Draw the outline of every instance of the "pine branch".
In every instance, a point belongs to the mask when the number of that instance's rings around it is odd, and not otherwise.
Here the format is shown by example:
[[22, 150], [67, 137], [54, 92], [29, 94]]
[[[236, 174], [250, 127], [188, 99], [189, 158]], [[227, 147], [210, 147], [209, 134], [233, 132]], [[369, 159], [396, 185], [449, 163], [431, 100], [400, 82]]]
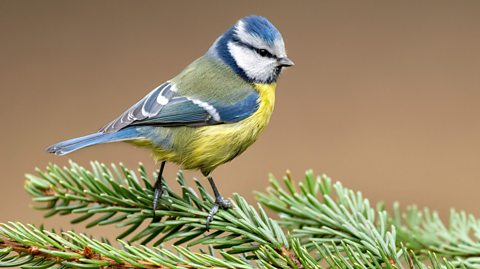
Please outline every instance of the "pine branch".
[[[156, 216], [165, 216], [164, 220], [154, 223], [149, 223], [147, 227], [133, 236], [129, 242], [134, 242], [143, 239], [141, 245], [156, 239], [154, 246], [167, 241], [174, 240], [176, 245], [185, 244], [189, 247], [197, 245], [208, 245], [218, 249], [225, 249], [229, 254], [239, 253], [254, 252], [262, 246], [268, 246], [277, 252], [285, 254], [290, 251], [290, 241], [280, 227], [277, 222], [268, 217], [262, 208], [257, 210], [246, 202], [244, 198], [234, 194], [233, 209], [219, 211], [209, 227], [214, 232], [206, 233], [205, 222], [208, 211], [213, 204], [213, 200], [202, 185], [196, 181], [199, 194], [185, 185], [183, 174], [179, 173], [177, 181], [182, 189], [182, 195], [178, 196], [166, 184], [164, 188], [165, 196], [161, 199], [160, 210], [156, 210]], [[121, 239], [132, 233], [143, 223], [152, 219], [152, 212], [150, 207], [153, 191], [142, 165], [140, 168], [140, 177], [147, 187], [142, 187], [135, 173], [121, 166], [118, 170], [114, 165], [111, 170], [98, 163], [92, 163], [92, 173], [71, 162], [70, 167], [60, 168], [54, 165], [50, 165], [45, 173], [37, 169], [38, 176], [28, 175], [25, 185], [26, 190], [34, 197], [34, 201], [46, 203], [48, 205], [36, 208], [49, 211], [45, 216], [51, 216], [55, 214], [82, 214], [79, 218], [73, 219], [73, 224], [83, 221], [99, 213], [105, 214], [87, 224], [87, 227], [117, 223], [120, 227], [131, 226], [117, 238]], [[295, 255], [288, 253], [290, 263], [297, 263]]]
[[284, 178], [285, 190], [273, 176], [270, 180], [272, 187], [268, 189], [267, 193], [257, 193], [258, 200], [263, 204], [279, 213], [283, 224], [286, 228], [291, 229], [294, 237], [300, 238], [307, 247], [311, 248], [317, 243], [333, 242], [342, 250], [342, 242], [347, 242], [351, 245], [358, 247], [361, 251], [369, 251], [378, 259], [388, 259], [393, 264], [400, 264], [399, 257], [402, 253], [402, 249], [397, 249], [396, 242], [396, 232], [394, 227], [388, 224], [388, 216], [386, 211], [372, 208], [368, 200], [363, 198], [360, 192], [355, 193], [345, 188], [339, 183], [332, 184], [330, 178], [323, 176], [315, 178], [312, 171], [308, 171], [304, 181], [298, 184], [299, 192], [289, 174]]
[[388, 259], [392, 265], [398, 265], [402, 263], [402, 257], [411, 256], [410, 252], [415, 253], [414, 257], [432, 262], [438, 259], [448, 259], [449, 266], [472, 268], [480, 268], [480, 220], [463, 212], [451, 211], [449, 227], [445, 225], [436, 212], [431, 213], [427, 208], [422, 211], [413, 206], [409, 207], [404, 214], [396, 203], [392, 217], [380, 206], [373, 208], [368, 200], [363, 198], [361, 194], [345, 188], [338, 182], [333, 184], [327, 176], [314, 177], [312, 171], [307, 171], [304, 181], [296, 184], [288, 174], [283, 180], [285, 188], [280, 185], [279, 181], [271, 177], [271, 186], [266, 193], [257, 193], [257, 197], [260, 203], [277, 212], [281, 219], [279, 223], [284, 227], [291, 230], [294, 237], [299, 238], [304, 245], [311, 249], [313, 244], [319, 243], [332, 242], [339, 251], [348, 254], [345, 246], [354, 246], [361, 252], [370, 252], [375, 259]]
[[159, 208], [156, 212], [156, 216], [164, 216], [161, 221], [154, 223], [149, 223], [148, 227], [141, 231], [136, 231], [143, 223], [150, 222], [153, 216], [151, 208], [153, 189], [143, 167], [139, 166], [140, 178], [147, 187], [142, 187], [138, 178], [134, 172], [122, 167], [112, 166], [111, 170], [104, 165], [97, 163], [92, 163], [92, 173], [72, 162], [69, 167], [61, 168], [51, 164], [45, 172], [37, 170], [38, 176], [28, 175], [25, 185], [26, 190], [34, 197], [34, 201], [47, 204], [36, 209], [48, 210], [47, 217], [57, 214], [65, 215], [70, 214], [81, 214], [71, 223], [78, 223], [94, 217], [98, 214], [104, 214], [87, 223], [87, 227], [102, 225], [116, 224], [121, 227], [129, 228], [117, 238], [122, 239], [137, 232], [130, 238], [129, 242], [141, 241], [142, 245], [156, 239], [154, 246], [173, 239], [178, 239], [175, 244], [189, 243], [188, 247], [200, 244], [212, 245], [216, 248], [227, 249], [232, 253], [239, 253], [257, 250], [260, 245], [269, 244], [276, 247], [282, 245], [289, 246], [285, 235], [278, 225], [269, 218], [261, 208], [257, 211], [241, 197], [235, 194], [233, 198], [235, 206], [230, 210], [222, 210], [218, 212], [210, 225], [211, 230], [216, 230], [206, 236], [205, 221], [209, 210], [213, 204], [213, 200], [202, 185], [196, 181], [199, 194], [187, 186], [182, 173], [178, 173], [178, 183], [182, 189], [182, 196], [175, 194], [168, 185], [164, 185], [164, 195], [161, 200]]
[[210, 254], [200, 253], [193, 253], [182, 247], [174, 247], [177, 253], [160, 248], [151, 249], [144, 246], [132, 246], [120, 240], [121, 248], [116, 248], [107, 243], [92, 239], [82, 233], [78, 235], [72, 232], [64, 232], [60, 235], [46, 230], [41, 230], [30, 225], [26, 226], [19, 223], [1, 224], [0, 229], [1, 240], [0, 245], [0, 267], [32, 265], [28, 268], [49, 268], [56, 265], [71, 268], [116, 268], [120, 269], [127, 268], [247, 268], [254, 268], [250, 263], [223, 252], [221, 254], [223, 258], [217, 258]]
[[[111, 244], [93, 239], [83, 234], [76, 234], [72, 232], [64, 232], [60, 234], [37, 228], [31, 225], [23, 225], [19, 223], [12, 223], [0, 225], [0, 267], [22, 266], [24, 268], [113, 268], [119, 269], [128, 268], [187, 268], [243, 268], [247, 269], [254, 268], [304, 268], [319, 269], [324, 268], [300, 244], [299, 240], [290, 240], [293, 254], [301, 259], [293, 260], [289, 251], [279, 253], [267, 245], [255, 252], [255, 262], [220, 251], [221, 257], [215, 257], [213, 253], [194, 253], [183, 247], [174, 247], [175, 252], [162, 248], [149, 248], [145, 246], [134, 246], [119, 240], [120, 248], [112, 246]], [[345, 245], [347, 256], [340, 255], [337, 247], [317, 246], [318, 252], [331, 268], [357, 268], [361, 269], [374, 268], [386, 268], [370, 256], [359, 255], [358, 249]], [[413, 255], [403, 255], [404, 259], [409, 261], [409, 268], [454, 268], [448, 263], [440, 263], [435, 256], [430, 256], [431, 267], [428, 267]]]
[[[271, 219], [260, 206], [256, 208], [248, 204], [243, 197], [236, 194], [232, 197], [234, 206], [231, 210], [221, 210], [210, 225], [211, 231], [205, 231], [205, 220], [213, 200], [201, 183], [195, 180], [196, 190], [187, 186], [182, 173], [178, 173], [177, 182], [181, 188], [181, 195], [174, 193], [168, 185], [164, 185], [164, 196], [155, 215], [163, 217], [161, 221], [152, 223], [153, 212], [150, 208], [153, 192], [151, 180], [141, 165], [138, 174], [120, 165], [109, 168], [97, 162], [93, 163], [91, 172], [71, 162], [69, 167], [62, 168], [50, 164], [45, 171], [37, 170], [37, 175], [28, 175], [25, 188], [41, 206], [36, 208], [47, 211], [46, 216], [59, 215], [78, 215], [72, 222], [77, 223], [89, 220], [87, 227], [102, 225], [115, 225], [128, 228], [118, 238], [129, 238], [127, 242], [119, 240], [119, 248], [72, 232], [57, 234], [45, 230], [19, 224], [4, 224], [0, 229], [0, 267], [20, 263], [27, 265], [47, 265], [54, 262], [61, 268], [95, 267], [118, 268], [237, 268], [432, 268], [477, 268], [475, 244], [460, 243], [466, 223], [457, 221], [450, 233], [456, 232], [457, 239], [447, 242], [453, 248], [445, 248], [445, 233], [439, 237], [415, 237], [414, 233], [424, 233], [439, 223], [435, 222], [412, 230], [416, 222], [427, 223], [425, 219], [412, 218], [410, 213], [403, 217], [399, 209], [392, 219], [382, 207], [373, 208], [367, 199], [324, 176], [315, 178], [312, 172], [308, 172], [305, 181], [295, 184], [289, 175], [284, 180], [286, 187], [282, 188], [277, 180], [271, 179], [272, 186], [267, 193], [258, 193], [258, 201], [280, 214], [280, 220]], [[208, 254], [191, 252], [187, 247], [199, 245], [213, 250]], [[163, 242], [174, 242], [173, 252], [157, 246]], [[470, 229], [479, 229], [469, 221]], [[444, 240], [441, 248], [434, 244]], [[222, 258], [215, 258], [214, 252], [218, 252]], [[153, 242], [153, 247], [144, 246], [149, 242]], [[452, 250], [461, 255], [452, 255]]]
[[403, 242], [408, 248], [419, 254], [423, 254], [429, 252], [433, 252], [440, 256], [449, 258], [454, 265], [470, 268], [480, 268], [480, 228], [480, 220], [475, 218], [473, 215], [451, 210], [448, 225], [443, 222], [437, 212], [432, 212], [428, 209], [419, 210], [416, 206], [411, 206], [407, 208], [406, 212], [401, 212], [400, 207], [397, 202], [394, 207], [392, 222], [397, 228], [399, 241]]

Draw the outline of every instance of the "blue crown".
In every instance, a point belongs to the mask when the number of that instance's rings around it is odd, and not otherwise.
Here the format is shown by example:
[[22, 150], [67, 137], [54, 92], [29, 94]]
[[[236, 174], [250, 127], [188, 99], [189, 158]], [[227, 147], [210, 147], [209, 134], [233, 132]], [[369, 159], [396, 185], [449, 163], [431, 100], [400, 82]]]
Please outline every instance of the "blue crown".
[[260, 16], [253, 15], [245, 17], [241, 19], [245, 24], [245, 28], [250, 34], [255, 35], [261, 38], [269, 43], [272, 43], [281, 36], [277, 28], [267, 19]]
[[[243, 18], [238, 21], [243, 22], [246, 32], [254, 36], [256, 36], [264, 40], [269, 44], [273, 44], [278, 38], [281, 38], [281, 35], [277, 28], [267, 19], [263, 17], [255, 15], [251, 15]], [[227, 30], [214, 44], [212, 48], [219, 57], [234, 70], [236, 74], [237, 74], [247, 81], [251, 80], [246, 74], [244, 70], [239, 67], [233, 58], [229, 51], [228, 46], [228, 41], [238, 41], [237, 31], [236, 30], [237, 23]]]

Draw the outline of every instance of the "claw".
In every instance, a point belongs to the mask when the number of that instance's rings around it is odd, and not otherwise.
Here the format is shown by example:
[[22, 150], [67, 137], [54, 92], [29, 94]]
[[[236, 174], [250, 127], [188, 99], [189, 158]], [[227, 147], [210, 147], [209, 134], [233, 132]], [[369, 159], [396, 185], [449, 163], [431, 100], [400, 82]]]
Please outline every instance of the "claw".
[[206, 220], [206, 230], [209, 231], [209, 226], [213, 219], [213, 218], [220, 208], [224, 209], [228, 209], [232, 207], [232, 206], [231, 202], [227, 199], [225, 199], [221, 196], [217, 196], [217, 197], [214, 204], [212, 208], [211, 208]]
[[153, 201], [153, 218], [155, 221], [156, 217], [155, 212], [158, 207], [160, 199], [163, 193], [163, 188], [160, 186], [159, 188], [155, 188], [154, 192]]
[[220, 205], [216, 203], [215, 203], [212, 208], [211, 208], [206, 220], [206, 230], [209, 231], [209, 226], [211, 222], [212, 221], [214, 216], [218, 211]]

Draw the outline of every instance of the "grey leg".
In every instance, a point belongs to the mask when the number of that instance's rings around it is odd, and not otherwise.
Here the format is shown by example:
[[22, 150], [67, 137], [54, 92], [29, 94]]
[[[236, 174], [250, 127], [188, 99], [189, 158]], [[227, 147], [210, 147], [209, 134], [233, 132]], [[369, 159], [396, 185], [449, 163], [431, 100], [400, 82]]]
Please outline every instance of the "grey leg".
[[166, 162], [167, 161], [162, 161], [157, 178], [157, 179], [154, 186], [153, 207], [153, 219], [155, 219], [155, 211], [158, 207], [158, 204], [163, 192], [162, 185], [162, 177]]
[[216, 186], [212, 177], [211, 176], [207, 176], [207, 178], [211, 186], [214, 193], [215, 198], [215, 202], [208, 215], [206, 223], [206, 228], [208, 232], [209, 228], [209, 225], [213, 219], [214, 215], [218, 212], [219, 208], [226, 209], [233, 207], [231, 203], [228, 199], [224, 199], [220, 194]]

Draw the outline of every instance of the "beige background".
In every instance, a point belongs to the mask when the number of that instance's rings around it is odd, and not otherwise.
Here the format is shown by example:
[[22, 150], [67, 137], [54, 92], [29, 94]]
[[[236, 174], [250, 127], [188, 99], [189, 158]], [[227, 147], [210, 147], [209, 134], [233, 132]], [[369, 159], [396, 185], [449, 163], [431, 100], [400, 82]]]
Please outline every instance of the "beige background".
[[[0, 2], [0, 74], [1, 146], [0, 160], [1, 182], [0, 222], [15, 220], [39, 224], [43, 222], [42, 213], [29, 209], [30, 200], [23, 190], [24, 173], [32, 172], [35, 166], [43, 167], [49, 162], [65, 164], [70, 157], [83, 165], [94, 159], [105, 162], [123, 162], [132, 167], [140, 161], [153, 171], [154, 165], [148, 152], [125, 144], [105, 145], [87, 149], [64, 157], [47, 155], [43, 149], [55, 142], [95, 131], [162, 82], [170, 78], [207, 49], [215, 38], [241, 17], [252, 13], [267, 16], [283, 33], [289, 54], [297, 66], [286, 71], [279, 81], [276, 109], [270, 125], [257, 143], [234, 161], [218, 169], [214, 174], [223, 193], [227, 196], [236, 191], [252, 200], [252, 191], [266, 188], [269, 171], [280, 177], [289, 168], [296, 178], [301, 178], [305, 169], [312, 168], [318, 173], [326, 173], [375, 201], [400, 201], [403, 205], [413, 203], [434, 208], [446, 213], [450, 207], [464, 209], [479, 216], [480, 158], [480, 15], [480, 1], [324, 1], [298, 2], [167, 1], [6, 1]], [[48, 227], [69, 227], [65, 218], [55, 217], [46, 221]], [[177, 168], [168, 164], [166, 175], [172, 180]], [[117, 232], [104, 228], [102, 235]], [[201, 174], [189, 173], [189, 177]]]

